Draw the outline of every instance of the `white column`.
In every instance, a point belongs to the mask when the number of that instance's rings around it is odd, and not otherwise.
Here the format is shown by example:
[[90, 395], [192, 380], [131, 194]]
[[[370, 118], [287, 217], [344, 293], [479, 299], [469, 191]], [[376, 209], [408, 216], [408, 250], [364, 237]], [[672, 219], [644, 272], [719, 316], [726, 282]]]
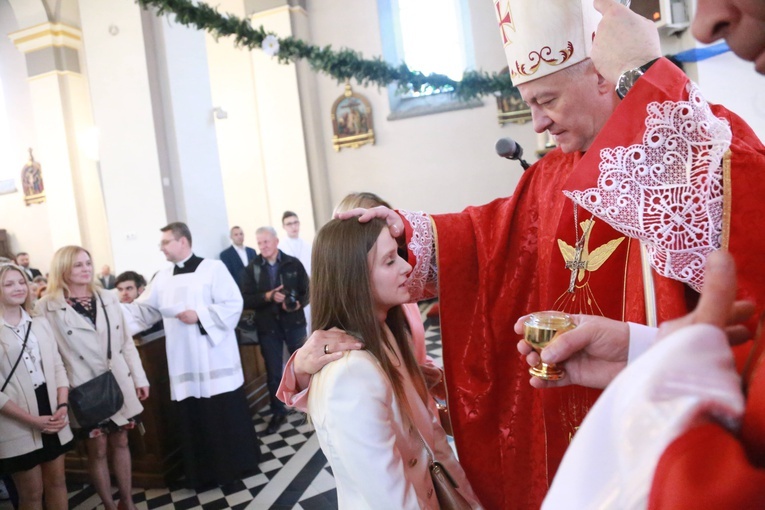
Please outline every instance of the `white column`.
[[170, 175], [164, 178], [172, 191], [172, 195], [165, 194], [169, 221], [185, 221], [191, 229], [195, 254], [205, 257], [215, 257], [228, 243], [228, 224], [215, 128], [208, 62], [204, 32], [176, 24], [169, 16], [158, 18], [149, 16], [144, 18], [145, 26], [151, 27], [156, 55], [156, 76], [149, 75], [158, 87], [158, 93], [154, 96], [155, 126], [163, 125], [159, 136], [165, 146], [160, 145], [160, 151], [166, 151], [166, 158], [160, 157], [160, 164], [166, 164]]
[[[261, 129], [270, 129], [269, 125], [261, 126], [254, 93], [255, 83], [252, 58], [248, 49], [234, 46], [233, 38], [215, 38], [207, 32], [206, 39], [210, 71], [210, 80], [214, 107], [221, 109], [214, 120], [216, 129], [226, 205], [230, 226], [238, 225], [245, 231], [245, 245], [255, 247], [255, 232], [258, 227], [272, 223], [264, 167], [261, 139]], [[224, 0], [220, 2], [210, 2], [221, 12], [228, 12], [243, 19], [246, 15], [243, 0]]]
[[[301, 98], [297, 72], [294, 64], [283, 65], [261, 51], [252, 51], [255, 85], [255, 96], [259, 116], [265, 179], [272, 225], [281, 233], [281, 215], [287, 209], [297, 213], [301, 219], [301, 237], [309, 241], [313, 238], [315, 224], [307, 155], [303, 113], [301, 109]], [[251, 24], [256, 27], [262, 25], [268, 30], [277, 33], [281, 38], [293, 35], [291, 18], [293, 11], [299, 15], [306, 15], [302, 8], [285, 5], [251, 15]]]
[[53, 249], [69, 244], [81, 245], [90, 250], [96, 264], [111, 263], [111, 247], [106, 233], [107, 227], [102, 194], [96, 162], [86, 157], [82, 149], [83, 137], [93, 126], [87, 84], [80, 70], [79, 50], [81, 46], [81, 33], [78, 28], [61, 23], [44, 22], [9, 34], [16, 47], [25, 54], [30, 91], [33, 107], [36, 135], [35, 157], [42, 165]]
[[80, 0], [79, 5], [84, 37], [85, 53], [94, 114], [98, 131], [97, 144], [106, 209], [109, 220], [108, 232], [114, 252], [113, 270], [117, 273], [127, 270], [137, 271], [148, 278], [163, 264], [164, 258], [157, 247], [160, 234], [159, 229], [168, 222], [163, 193], [156, 131], [153, 118], [146, 45], [143, 32], [140, 7], [131, 0]]

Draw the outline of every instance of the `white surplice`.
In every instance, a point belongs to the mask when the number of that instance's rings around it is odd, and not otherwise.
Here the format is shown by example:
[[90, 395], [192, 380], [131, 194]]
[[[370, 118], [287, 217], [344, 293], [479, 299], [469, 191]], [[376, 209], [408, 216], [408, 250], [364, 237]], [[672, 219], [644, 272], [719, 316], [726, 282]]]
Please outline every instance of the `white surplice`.
[[732, 352], [725, 332], [709, 325], [700, 324], [682, 328], [656, 343], [618, 375], [602, 395], [583, 421], [564, 457], [542, 506], [543, 510], [567, 508], [586, 510], [641, 510], [647, 508], [654, 472], [666, 447], [688, 429], [698, 424], [714, 420], [733, 430], [737, 430], [744, 408], [744, 399]]
[[[135, 302], [143, 313], [144, 328], [150, 326], [152, 321], [147, 319], [151, 314], [147, 307], [161, 313], [164, 324], [172, 400], [180, 401], [188, 397], [205, 398], [232, 391], [242, 386], [244, 380], [235, 330], [242, 312], [243, 302], [239, 288], [222, 262], [204, 258], [195, 272], [173, 275], [173, 267], [160, 271], [144, 292]], [[199, 324], [185, 324], [174, 316], [185, 310], [195, 310], [206, 335], [201, 334]]]

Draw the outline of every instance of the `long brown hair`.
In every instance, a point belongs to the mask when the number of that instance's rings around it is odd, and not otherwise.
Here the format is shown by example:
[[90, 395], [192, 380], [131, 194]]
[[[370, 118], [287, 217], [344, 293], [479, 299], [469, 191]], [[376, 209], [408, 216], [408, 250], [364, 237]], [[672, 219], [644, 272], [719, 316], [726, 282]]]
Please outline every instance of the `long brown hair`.
[[[2, 284], [7, 273], [11, 271], [17, 271], [22, 277], [27, 286], [27, 297], [25, 301], [21, 306], [30, 316], [34, 316], [33, 307], [34, 297], [30, 288], [27, 276], [21, 267], [10, 263], [0, 264], [0, 296], [4, 292]], [[4, 311], [5, 306], [0, 302], [0, 312]]]
[[[92, 258], [89, 252], [80, 246], [69, 245], [61, 248], [56, 251], [53, 257], [50, 270], [46, 294], [50, 295], [52, 298], [61, 297], [68, 297], [70, 290], [66, 281], [66, 277], [71, 271], [74, 265], [76, 256], [81, 252], [85, 252], [92, 261]], [[95, 294], [95, 286], [92, 280], [88, 285], [88, 289], [91, 294]]]
[[[356, 336], [364, 345], [366, 350], [377, 359], [392, 385], [397, 398], [401, 405], [408, 407], [401, 376], [385, 351], [386, 348], [393, 352], [383, 325], [375, 316], [368, 255], [387, 223], [377, 218], [365, 223], [352, 220], [332, 220], [319, 230], [313, 244], [310, 296], [313, 330], [325, 330], [336, 327]], [[401, 354], [401, 365], [410, 372], [421, 398], [425, 399], [425, 382], [410, 345], [410, 331], [401, 305], [389, 309], [385, 322], [390, 330]]]

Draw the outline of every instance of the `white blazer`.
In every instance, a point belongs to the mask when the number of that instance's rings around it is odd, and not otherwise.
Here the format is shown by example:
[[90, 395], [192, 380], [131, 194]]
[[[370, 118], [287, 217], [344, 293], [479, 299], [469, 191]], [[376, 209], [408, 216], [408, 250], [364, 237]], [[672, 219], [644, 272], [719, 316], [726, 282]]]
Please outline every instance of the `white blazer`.
[[[405, 425], [391, 384], [376, 359], [368, 351], [348, 351], [343, 358], [327, 365], [312, 377], [308, 408], [321, 447], [331, 466], [337, 486], [339, 508], [356, 510], [371, 509], [439, 509], [429, 470], [428, 456], [417, 431]], [[407, 397], [412, 408], [413, 420], [438, 461], [442, 463], [457, 482], [459, 489], [475, 509], [481, 507], [451, 449], [438, 419], [427, 408], [418, 394], [406, 370], [401, 370]]]

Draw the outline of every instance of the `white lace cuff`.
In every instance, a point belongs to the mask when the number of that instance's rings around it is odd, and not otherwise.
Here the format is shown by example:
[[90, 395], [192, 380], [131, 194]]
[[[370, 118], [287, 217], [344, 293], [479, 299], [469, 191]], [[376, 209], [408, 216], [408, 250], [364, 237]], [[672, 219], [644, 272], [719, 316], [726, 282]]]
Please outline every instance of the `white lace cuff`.
[[412, 234], [406, 247], [415, 260], [407, 283], [409, 288], [412, 302], [437, 296], [438, 292], [437, 286], [438, 272], [433, 229], [430, 216], [423, 212], [413, 212], [401, 210], [399, 212], [410, 225]]
[[706, 256], [721, 247], [723, 204], [722, 160], [731, 143], [732, 135], [729, 124], [714, 115], [694, 83], [687, 84], [688, 101], [651, 102], [647, 107], [646, 129], [641, 145], [601, 149], [597, 187], [581, 191], [564, 192], [579, 205], [610, 224], [615, 229], [646, 244], [652, 266], [660, 275], [687, 283], [697, 291], [701, 289]]

